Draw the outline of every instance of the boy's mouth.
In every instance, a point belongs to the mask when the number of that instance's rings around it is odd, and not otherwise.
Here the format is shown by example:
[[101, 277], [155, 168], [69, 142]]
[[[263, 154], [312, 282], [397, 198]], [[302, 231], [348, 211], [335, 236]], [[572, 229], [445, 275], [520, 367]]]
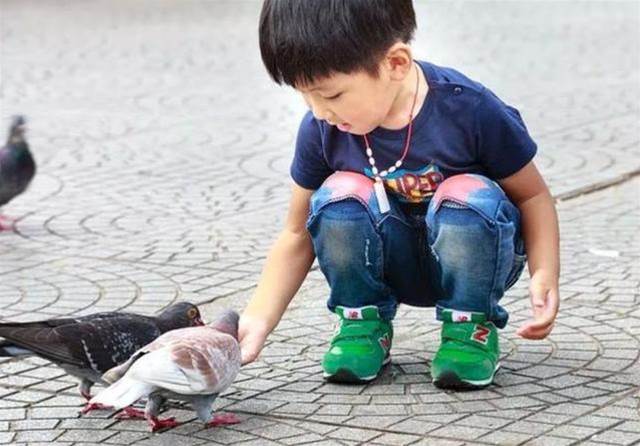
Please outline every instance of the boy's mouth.
[[341, 123], [343, 124], [337, 124], [337, 128], [341, 131], [344, 132], [348, 132], [351, 128], [352, 127], [350, 124], [346, 123]]

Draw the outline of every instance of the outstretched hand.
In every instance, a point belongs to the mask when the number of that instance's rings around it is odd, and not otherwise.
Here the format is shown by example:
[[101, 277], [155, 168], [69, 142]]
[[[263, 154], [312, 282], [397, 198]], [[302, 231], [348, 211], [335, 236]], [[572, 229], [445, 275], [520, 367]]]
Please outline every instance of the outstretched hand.
[[543, 339], [549, 335], [553, 328], [559, 307], [559, 292], [557, 280], [553, 275], [543, 270], [538, 270], [531, 278], [529, 289], [533, 313], [533, 319], [526, 322], [519, 328], [516, 333], [523, 338], [535, 340]]
[[241, 361], [243, 365], [253, 362], [262, 350], [269, 332], [267, 321], [261, 319], [243, 314], [240, 318], [238, 329], [238, 338], [240, 343], [241, 353]]

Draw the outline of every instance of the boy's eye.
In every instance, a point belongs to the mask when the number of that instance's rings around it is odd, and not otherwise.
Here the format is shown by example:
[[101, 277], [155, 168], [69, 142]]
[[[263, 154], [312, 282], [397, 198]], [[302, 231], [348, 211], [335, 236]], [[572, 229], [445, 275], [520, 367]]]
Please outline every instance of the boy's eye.
[[330, 100], [334, 100], [338, 98], [343, 94], [341, 93], [339, 93], [330, 97], [325, 98], [325, 99]]

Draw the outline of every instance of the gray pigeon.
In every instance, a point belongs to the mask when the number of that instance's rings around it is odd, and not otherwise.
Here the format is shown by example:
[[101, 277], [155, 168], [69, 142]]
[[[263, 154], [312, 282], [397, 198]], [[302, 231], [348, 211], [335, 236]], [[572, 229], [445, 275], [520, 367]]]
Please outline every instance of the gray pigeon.
[[[25, 119], [21, 116], [14, 117], [10, 126], [6, 145], [0, 149], [0, 207], [6, 204], [25, 191], [36, 173], [36, 165], [24, 136], [25, 130]], [[10, 228], [13, 223], [11, 219], [5, 217], [0, 214], [0, 231]]]
[[[120, 312], [106, 312], [74, 318], [53, 319], [35, 322], [15, 323], [0, 323], [0, 336], [6, 339], [0, 342], [0, 356], [38, 356], [53, 362], [71, 375], [80, 379], [79, 391], [87, 400], [91, 399], [90, 390], [94, 383], [103, 382], [101, 378], [103, 373], [129, 359], [132, 354], [164, 333], [174, 329], [204, 325], [197, 307], [189, 302], [179, 302], [168, 307], [156, 317]], [[86, 410], [100, 409], [96, 405]]]
[[[213, 418], [211, 407], [217, 396], [231, 385], [240, 368], [241, 355], [238, 340], [238, 313], [227, 309], [216, 321], [207, 326], [179, 329], [164, 334], [155, 341], [139, 350], [125, 363], [107, 372], [102, 379], [113, 384], [94, 397], [89, 404], [96, 404], [117, 409], [125, 408], [125, 416], [131, 418], [145, 418], [153, 431], [179, 425], [173, 418], [162, 420], [157, 418], [162, 405], [168, 398], [190, 402], [200, 419], [207, 427], [225, 424], [234, 424], [240, 421], [232, 414], [218, 415]], [[127, 407], [143, 397], [148, 397], [144, 413]]]

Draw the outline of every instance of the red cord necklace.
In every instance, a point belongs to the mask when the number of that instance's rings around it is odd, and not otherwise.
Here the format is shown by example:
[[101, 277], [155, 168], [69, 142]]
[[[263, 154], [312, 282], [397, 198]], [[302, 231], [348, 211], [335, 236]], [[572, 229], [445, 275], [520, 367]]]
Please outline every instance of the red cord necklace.
[[413, 113], [417, 100], [419, 85], [419, 76], [418, 67], [416, 63], [416, 87], [414, 95], [413, 102], [410, 113], [406, 140], [404, 149], [401, 158], [394, 163], [387, 169], [380, 171], [378, 170], [371, 146], [368, 139], [367, 134], [363, 134], [368, 159], [375, 177], [374, 188], [376, 196], [381, 213], [386, 213], [390, 210], [390, 206], [382, 178], [395, 171], [401, 166], [409, 151], [411, 142], [413, 123]]

